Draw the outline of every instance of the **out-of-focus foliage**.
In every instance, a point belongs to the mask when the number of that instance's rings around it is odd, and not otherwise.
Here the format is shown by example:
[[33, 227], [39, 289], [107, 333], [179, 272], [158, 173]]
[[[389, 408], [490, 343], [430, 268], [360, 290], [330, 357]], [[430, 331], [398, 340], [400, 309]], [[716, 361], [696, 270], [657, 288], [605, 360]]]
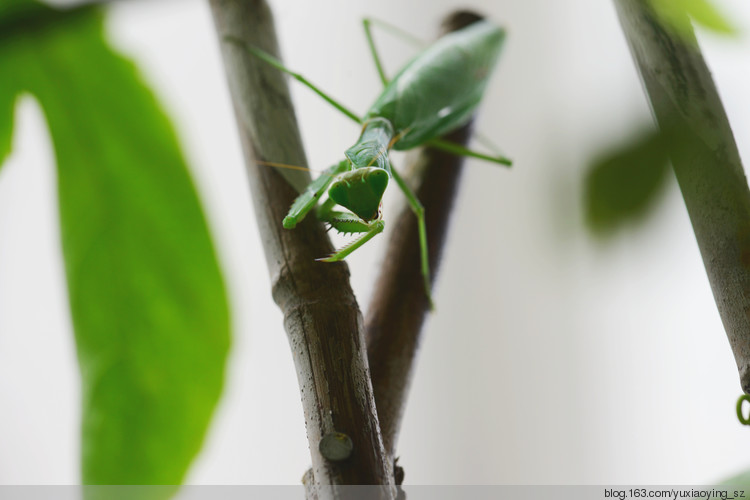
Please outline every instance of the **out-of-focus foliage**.
[[661, 136], [658, 131], [651, 129], [645, 132], [640, 130], [634, 139], [613, 149], [594, 162], [587, 174], [585, 181], [585, 207], [587, 224], [594, 232], [605, 235], [610, 233], [628, 221], [635, 219], [644, 214], [664, 184], [668, 167], [668, 154]]
[[740, 488], [746, 491], [750, 491], [750, 470], [747, 470], [724, 480], [719, 483], [720, 485]]
[[[635, 128], [631, 134], [635, 139], [617, 146], [595, 161], [585, 176], [585, 212], [587, 224], [592, 231], [601, 235], [609, 234], [629, 220], [636, 219], [645, 213], [663, 185], [668, 164], [668, 148], [658, 131], [651, 129], [647, 131]], [[695, 38], [691, 21], [709, 30], [726, 35], [735, 35], [738, 31], [720, 12], [710, 0], [642, 0], [649, 4], [663, 26], [671, 30], [687, 42], [694, 43]], [[680, 148], [679, 144], [673, 142], [670, 146]]]
[[693, 39], [693, 32], [690, 20], [703, 27], [714, 32], [727, 35], [737, 34], [737, 30], [728, 20], [713, 4], [710, 0], [649, 0], [654, 11], [663, 23], [687, 39]]
[[0, 168], [2, 168], [2, 163], [10, 152], [11, 147], [13, 120], [13, 110], [15, 99], [15, 89], [11, 88], [6, 81], [0, 80]]
[[20, 91], [36, 97], [47, 117], [56, 155], [62, 245], [83, 388], [82, 457], [83, 482], [90, 484], [179, 484], [201, 445], [222, 388], [229, 338], [229, 315], [225, 289], [202, 210], [171, 125], [133, 64], [109, 48], [103, 37], [103, 16], [99, 10], [87, 8], [62, 13], [29, 0], [3, 0], [0, 7], [0, 142], [0, 158], [9, 150], [13, 101]]

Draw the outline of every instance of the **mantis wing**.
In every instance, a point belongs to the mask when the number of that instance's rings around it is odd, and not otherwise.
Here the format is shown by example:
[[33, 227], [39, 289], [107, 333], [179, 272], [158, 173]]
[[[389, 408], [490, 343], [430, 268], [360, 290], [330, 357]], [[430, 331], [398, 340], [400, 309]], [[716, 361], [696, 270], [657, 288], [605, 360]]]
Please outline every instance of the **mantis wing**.
[[379, 116], [391, 122], [397, 132], [402, 134], [392, 148], [399, 150], [407, 150], [459, 127], [468, 121], [481, 100], [491, 72], [498, 58], [505, 36], [504, 30], [486, 21], [479, 21], [459, 31], [446, 35], [425, 50], [403, 68], [387, 85], [383, 92], [366, 114], [365, 121]]

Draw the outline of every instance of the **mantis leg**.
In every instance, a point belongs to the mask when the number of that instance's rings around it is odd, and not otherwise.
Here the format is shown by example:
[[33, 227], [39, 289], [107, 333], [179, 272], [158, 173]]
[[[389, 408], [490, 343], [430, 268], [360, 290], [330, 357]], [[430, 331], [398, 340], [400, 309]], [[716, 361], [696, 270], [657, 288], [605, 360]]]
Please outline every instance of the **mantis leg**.
[[377, 18], [367, 18], [362, 21], [370, 25], [377, 25], [383, 30], [393, 35], [398, 37], [419, 49], [423, 49], [427, 47], [429, 43], [414, 36], [408, 32], [392, 24]]
[[385, 74], [382, 63], [376, 48], [372, 34], [371, 28], [372, 20], [368, 18], [362, 20], [368, 45], [370, 51], [378, 73], [381, 80], [384, 86], [388, 83], [388, 79]]
[[336, 203], [329, 197], [325, 202], [320, 205], [317, 210], [317, 214], [318, 219], [329, 224], [340, 233], [362, 233], [362, 236], [353, 241], [326, 258], [315, 259], [318, 261], [327, 262], [336, 262], [342, 260], [375, 236], [384, 230], [385, 222], [379, 219], [367, 222], [352, 213], [335, 210]]
[[230, 36], [225, 36], [224, 41], [237, 45], [246, 50], [251, 54], [290, 76], [301, 83], [306, 86], [321, 97], [338, 110], [356, 122], [362, 124], [361, 118], [342, 104], [308, 80], [300, 74], [286, 67], [281, 61], [267, 53], [257, 48], [247, 45], [240, 39]]
[[366, 18], [362, 20], [369, 49], [371, 54], [381, 81], [385, 85], [389, 82], [387, 78], [372, 35], [372, 24], [378, 25], [386, 31], [399, 37], [421, 48], [425, 47], [427, 44], [411, 35], [405, 31], [395, 26], [380, 20], [372, 18]]
[[319, 177], [308, 185], [307, 189], [296, 198], [282, 224], [285, 229], [293, 229], [298, 223], [302, 221], [309, 211], [315, 206], [322, 195], [337, 175], [350, 169], [351, 165], [348, 160], [344, 160], [330, 167], [321, 173]]
[[474, 131], [473, 134], [475, 141], [490, 150], [498, 157], [503, 157], [502, 153], [501, 153], [496, 145], [492, 141], [489, 137], [483, 134], [479, 131]]
[[317, 261], [328, 262], [335, 262], [343, 260], [354, 251], [366, 243], [375, 236], [383, 231], [386, 223], [380, 219], [366, 222], [351, 214], [342, 212], [330, 211], [328, 216], [323, 218], [326, 222], [330, 223], [332, 227], [343, 233], [364, 233], [360, 237], [338, 250], [333, 254], [325, 258], [316, 259]]
[[434, 308], [431, 294], [430, 283], [430, 276], [428, 252], [424, 207], [411, 189], [401, 177], [394, 167], [390, 171], [396, 182], [405, 195], [410, 206], [417, 218], [419, 238], [421, 262], [421, 269], [423, 277], [425, 290], [431, 309]]
[[472, 150], [455, 143], [441, 139], [430, 139], [426, 144], [437, 149], [461, 156], [465, 156], [475, 158], [506, 166], [512, 166], [512, 160], [500, 155], [496, 156], [492, 156]]

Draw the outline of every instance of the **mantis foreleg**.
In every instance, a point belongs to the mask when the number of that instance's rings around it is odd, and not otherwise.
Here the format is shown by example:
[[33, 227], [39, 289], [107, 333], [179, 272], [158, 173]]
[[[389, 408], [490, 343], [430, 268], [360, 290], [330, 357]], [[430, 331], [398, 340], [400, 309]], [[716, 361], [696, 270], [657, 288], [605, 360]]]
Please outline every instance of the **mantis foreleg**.
[[384, 230], [385, 223], [382, 219], [378, 219], [368, 222], [362, 220], [349, 214], [338, 212], [331, 212], [332, 218], [328, 220], [332, 227], [342, 232], [354, 232], [363, 233], [363, 235], [340, 249], [328, 257], [315, 260], [326, 262], [335, 262], [343, 260], [354, 251], [363, 245], [375, 236]]
[[348, 170], [351, 168], [349, 160], [342, 160], [341, 162], [328, 168], [315, 180], [308, 185], [307, 189], [296, 198], [287, 215], [283, 221], [283, 227], [287, 229], [293, 229], [298, 223], [302, 221], [308, 212], [317, 204], [323, 193], [325, 193], [335, 176]]

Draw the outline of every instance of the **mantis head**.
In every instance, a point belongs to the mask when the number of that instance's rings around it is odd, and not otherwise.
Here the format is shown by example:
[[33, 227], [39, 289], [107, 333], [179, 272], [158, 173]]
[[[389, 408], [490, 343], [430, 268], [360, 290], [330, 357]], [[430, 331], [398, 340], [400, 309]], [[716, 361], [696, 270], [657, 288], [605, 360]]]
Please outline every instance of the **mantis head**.
[[389, 175], [385, 169], [374, 167], [361, 167], [343, 174], [330, 186], [328, 193], [329, 197], [338, 204], [346, 208], [366, 222], [379, 217], [379, 209], [383, 194], [388, 184]]

